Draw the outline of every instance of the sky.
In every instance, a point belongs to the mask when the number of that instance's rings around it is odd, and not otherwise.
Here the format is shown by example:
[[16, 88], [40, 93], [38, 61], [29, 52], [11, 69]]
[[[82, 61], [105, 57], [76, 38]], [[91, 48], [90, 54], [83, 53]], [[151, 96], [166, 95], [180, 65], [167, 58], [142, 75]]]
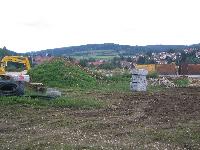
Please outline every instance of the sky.
[[176, 44], [187, 45], [200, 43], [200, 21], [199, 17], [200, 13], [200, 0], [0, 0], [0, 47], [6, 46], [7, 49], [19, 52], [23, 52], [43, 50], [52, 48], [56, 48], [89, 44], [113, 43], [127, 45], [135, 45]]

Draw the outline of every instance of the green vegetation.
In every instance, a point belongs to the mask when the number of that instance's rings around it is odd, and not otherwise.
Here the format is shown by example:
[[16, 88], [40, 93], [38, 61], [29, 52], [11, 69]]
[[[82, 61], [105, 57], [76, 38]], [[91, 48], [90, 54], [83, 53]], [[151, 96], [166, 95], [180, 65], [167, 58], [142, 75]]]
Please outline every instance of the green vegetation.
[[98, 60], [109, 60], [113, 59], [113, 58], [118, 56], [118, 53], [112, 50], [87, 50], [85, 51], [81, 51], [75, 52], [72, 54], [70, 54], [70, 58], [71, 57], [75, 58], [79, 60], [84, 59], [88, 59], [92, 58]]
[[29, 71], [29, 75], [30, 75], [33, 82], [41, 82], [48, 86], [54, 87], [67, 88], [71, 87], [90, 88], [95, 87], [93, 86], [97, 85], [97, 81], [95, 77], [91, 75], [87, 72], [81, 68], [67, 61], [59, 59], [60, 60], [54, 60], [50, 63], [47, 63], [37, 66]]
[[[189, 48], [188, 46], [182, 45], [156, 45], [138, 46], [122, 45], [111, 43], [106, 43], [102, 44], [90, 44], [78, 46], [67, 47], [51, 49], [46, 50], [42, 51], [35, 52], [35, 54], [40, 54], [44, 55], [47, 53], [52, 54], [52, 53], [56, 56], [60, 56], [64, 55], [69, 56], [83, 56], [84, 54], [84, 58], [90, 56], [88, 57], [95, 56], [110, 56], [110, 54], [114, 55], [115, 56], [119, 55], [128, 56], [134, 55], [138, 53], [143, 53], [151, 50], [153, 52], [159, 52], [164, 50], [177, 49], [184, 49]], [[94, 51], [96, 52], [94, 53], [90, 53]], [[199, 45], [198, 45], [195, 47], [199, 47]], [[190, 47], [193, 47], [192, 44]]]
[[96, 108], [100, 108], [104, 106], [105, 105], [103, 102], [93, 99], [89, 98], [85, 99], [68, 97], [61, 97], [56, 99], [50, 100], [38, 99], [33, 99], [29, 97], [0, 97], [0, 105], [6, 106], [9, 105], [17, 105], [15, 104], [22, 105], [37, 107], [49, 107], [47, 106], [56, 107], [60, 107], [77, 108], [87, 109]]
[[186, 78], [182, 78], [174, 80], [174, 82], [177, 86], [182, 87], [187, 87], [189, 84], [189, 80]]
[[12, 51], [6, 49], [5, 45], [2, 50], [2, 48], [0, 48], [0, 58], [5, 57], [3, 56], [16, 55], [16, 53]]
[[119, 75], [115, 75], [111, 77], [107, 77], [108, 82], [109, 81], [120, 82], [125, 81], [129, 81], [130, 83], [131, 78], [131, 74], [125, 73], [126, 74]]

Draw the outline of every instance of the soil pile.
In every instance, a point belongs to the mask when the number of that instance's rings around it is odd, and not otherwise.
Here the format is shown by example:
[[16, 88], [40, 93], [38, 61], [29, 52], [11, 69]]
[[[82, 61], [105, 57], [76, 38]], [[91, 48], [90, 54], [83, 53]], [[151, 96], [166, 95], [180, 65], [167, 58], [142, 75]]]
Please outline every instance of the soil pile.
[[54, 59], [49, 62], [39, 65], [29, 71], [29, 74], [33, 82], [41, 82], [48, 86], [57, 87], [84, 87], [84, 88], [88, 87], [92, 87], [96, 85], [97, 84], [97, 80], [95, 76], [93, 76], [88, 72], [80, 67], [74, 64], [69, 61], [62, 59]]

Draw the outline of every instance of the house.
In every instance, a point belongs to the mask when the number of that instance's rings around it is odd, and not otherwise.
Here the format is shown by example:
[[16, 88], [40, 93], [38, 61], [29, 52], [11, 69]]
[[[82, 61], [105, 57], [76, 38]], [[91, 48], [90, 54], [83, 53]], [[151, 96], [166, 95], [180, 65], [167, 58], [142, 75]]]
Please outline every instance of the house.
[[98, 60], [94, 62], [90, 62], [87, 64], [92, 65], [96, 67], [100, 65], [106, 63], [102, 60]]
[[130, 69], [132, 66], [132, 62], [124, 61], [120, 61], [120, 64], [122, 68], [125, 68]]

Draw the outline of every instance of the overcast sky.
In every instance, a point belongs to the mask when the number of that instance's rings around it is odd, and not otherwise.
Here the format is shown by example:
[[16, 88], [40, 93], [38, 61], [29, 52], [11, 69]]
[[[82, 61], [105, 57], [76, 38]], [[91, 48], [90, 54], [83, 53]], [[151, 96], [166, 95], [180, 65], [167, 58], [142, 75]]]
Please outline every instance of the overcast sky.
[[161, 44], [180, 44], [187, 45], [196, 43], [200, 43], [200, 8], [199, 10], [200, 0], [0, 0], [0, 47], [6, 46], [9, 49], [18, 52], [24, 52], [71, 46], [76, 46], [85, 44], [114, 43], [119, 44], [138, 45]]

